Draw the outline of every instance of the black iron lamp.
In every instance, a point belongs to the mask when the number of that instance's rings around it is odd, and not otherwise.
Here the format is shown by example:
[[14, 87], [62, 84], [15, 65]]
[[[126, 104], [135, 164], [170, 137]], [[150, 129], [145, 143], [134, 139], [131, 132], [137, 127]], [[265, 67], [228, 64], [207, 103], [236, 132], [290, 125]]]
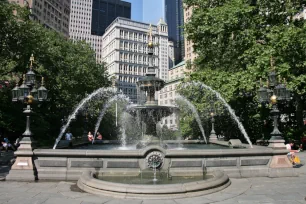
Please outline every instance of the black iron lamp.
[[290, 101], [291, 99], [291, 95], [290, 91], [286, 87], [286, 82], [282, 83], [280, 77], [279, 78], [279, 82], [277, 82], [277, 75], [275, 71], [273, 58], [271, 56], [271, 62], [270, 60], [272, 70], [270, 73], [268, 77], [268, 82], [267, 87], [263, 87], [261, 81], [260, 83], [260, 87], [258, 91], [258, 97], [260, 102], [263, 103], [270, 103], [272, 104], [272, 108], [270, 112], [270, 114], [273, 119], [273, 124], [274, 128], [270, 135], [271, 135], [271, 137], [269, 141], [269, 147], [275, 148], [279, 148], [284, 149], [285, 147], [283, 138], [281, 133], [278, 128], [278, 121], [280, 113], [278, 109], [277, 104], [279, 102], [283, 102]]
[[259, 101], [262, 103], [268, 102], [269, 100], [269, 92], [267, 88], [262, 85], [261, 80], [260, 81], [260, 87], [258, 91]]
[[42, 77], [41, 85], [38, 90], [38, 99], [39, 101], [43, 101], [47, 100], [48, 92], [48, 91], [44, 86], [44, 77]]
[[21, 86], [19, 88], [20, 92], [19, 90], [19, 97], [18, 97], [20, 101], [24, 101], [24, 100], [28, 95], [30, 92], [30, 87], [25, 84], [26, 82], [26, 77], [27, 76], [23, 75], [23, 82]]

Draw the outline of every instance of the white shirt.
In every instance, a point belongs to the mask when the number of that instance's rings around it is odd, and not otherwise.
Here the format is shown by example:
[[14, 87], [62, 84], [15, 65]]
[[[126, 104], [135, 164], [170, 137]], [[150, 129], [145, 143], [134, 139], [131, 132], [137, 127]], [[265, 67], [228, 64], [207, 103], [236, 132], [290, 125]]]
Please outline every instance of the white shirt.
[[286, 144], [286, 148], [287, 150], [291, 150], [291, 145], [290, 144]]

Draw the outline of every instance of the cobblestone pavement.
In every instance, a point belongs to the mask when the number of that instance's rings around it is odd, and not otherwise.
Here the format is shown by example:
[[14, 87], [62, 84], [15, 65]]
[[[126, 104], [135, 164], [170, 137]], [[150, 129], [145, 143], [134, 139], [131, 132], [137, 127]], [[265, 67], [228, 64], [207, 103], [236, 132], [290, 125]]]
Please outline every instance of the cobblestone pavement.
[[[10, 182], [4, 181], [0, 182], [0, 204], [54, 204], [122, 204], [156, 204], [202, 204], [206, 203], [227, 204], [248, 203], [271, 204], [301, 204], [306, 203], [306, 168], [305, 165], [296, 169], [299, 173], [299, 177], [275, 178], [258, 178], [236, 179], [231, 179], [232, 184], [227, 188], [219, 192], [203, 196], [180, 199], [156, 200], [143, 200], [119, 199], [110, 197], [93, 195], [79, 191], [74, 182], [36, 182], [31, 183], [25, 182]], [[306, 162], [306, 152], [298, 153], [302, 161]]]

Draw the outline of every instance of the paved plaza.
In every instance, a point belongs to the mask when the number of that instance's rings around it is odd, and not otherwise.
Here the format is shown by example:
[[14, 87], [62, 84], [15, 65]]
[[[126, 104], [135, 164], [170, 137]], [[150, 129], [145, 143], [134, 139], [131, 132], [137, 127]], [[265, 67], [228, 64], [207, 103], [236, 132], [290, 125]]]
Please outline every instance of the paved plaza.
[[[306, 168], [305, 165], [296, 169], [299, 173], [299, 177], [283, 178], [257, 178], [231, 179], [231, 185], [227, 188], [219, 192], [203, 196], [180, 199], [156, 200], [140, 200], [122, 199], [103, 196], [98, 196], [83, 192], [79, 190], [74, 182], [31, 182], [12, 182], [2, 181], [0, 187], [0, 204], [66, 204], [149, 204], [154, 203], [163, 204], [199, 204], [210, 203], [223, 204], [246, 203], [279, 204], [297, 204], [306, 203]], [[4, 178], [10, 168], [5, 162], [1, 162], [0, 173], [0, 177]], [[302, 152], [298, 154], [304, 164], [306, 160], [306, 152]], [[3, 160], [5, 155], [7, 159], [11, 154], [3, 155], [1, 161]]]

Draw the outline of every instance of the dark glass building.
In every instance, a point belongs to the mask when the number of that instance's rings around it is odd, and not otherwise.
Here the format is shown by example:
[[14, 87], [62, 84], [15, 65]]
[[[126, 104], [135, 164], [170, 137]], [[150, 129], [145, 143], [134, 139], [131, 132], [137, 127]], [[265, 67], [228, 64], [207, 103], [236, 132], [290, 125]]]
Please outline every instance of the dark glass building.
[[118, 17], [132, 18], [131, 17], [131, 3], [119, 0], [93, 0], [92, 9], [92, 17], [91, 34], [96, 35], [102, 36], [104, 33], [106, 28]]
[[166, 22], [168, 25], [168, 32], [169, 40], [174, 42], [174, 48], [175, 64], [177, 64], [182, 61], [184, 54], [184, 43], [183, 28], [184, 24], [183, 7], [183, 0], [165, 0], [165, 16]]

